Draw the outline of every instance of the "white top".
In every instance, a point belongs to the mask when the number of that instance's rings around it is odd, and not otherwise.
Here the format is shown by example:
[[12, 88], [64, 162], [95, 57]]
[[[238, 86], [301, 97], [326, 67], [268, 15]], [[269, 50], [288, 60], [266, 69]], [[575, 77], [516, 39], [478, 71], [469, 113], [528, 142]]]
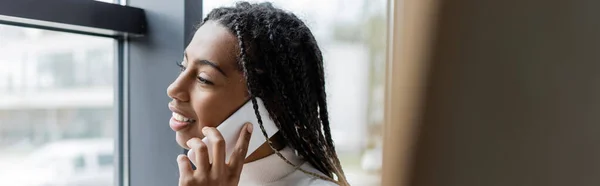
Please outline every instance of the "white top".
[[[308, 185], [313, 186], [338, 186], [338, 184], [310, 175], [296, 169], [287, 163], [276, 154], [271, 155], [266, 157], [249, 163], [244, 164], [240, 177], [239, 185], [244, 186], [304, 186]], [[300, 157], [295, 154], [294, 150], [288, 147], [286, 147], [279, 152], [294, 165], [302, 165], [299, 167], [304, 170], [324, 176], [324, 174], [319, 171]]]

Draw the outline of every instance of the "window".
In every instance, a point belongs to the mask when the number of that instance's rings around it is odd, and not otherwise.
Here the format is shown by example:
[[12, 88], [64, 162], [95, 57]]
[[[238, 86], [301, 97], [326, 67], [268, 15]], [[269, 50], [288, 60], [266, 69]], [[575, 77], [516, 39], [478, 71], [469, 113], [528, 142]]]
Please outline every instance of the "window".
[[[115, 123], [113, 98], [114, 90], [113, 82], [114, 72], [112, 64], [115, 39], [4, 25], [0, 25], [0, 34], [2, 41], [0, 47], [0, 99], [0, 159], [0, 185], [22, 185], [26, 184], [47, 185], [62, 185], [73, 180], [96, 179], [94, 182], [110, 185], [114, 182], [111, 177], [90, 177], [85, 174], [96, 175], [112, 174], [114, 168], [104, 169], [93, 169], [87, 154], [91, 152], [107, 152], [111, 154], [94, 154], [103, 166], [112, 166]], [[74, 182], [70, 185], [88, 185]], [[49, 163], [53, 166], [43, 165]]]
[[40, 55], [37, 60], [37, 73], [36, 71], [38, 86], [41, 88], [69, 88], [75, 86], [74, 67], [74, 61], [72, 53], [53, 53], [45, 55]]
[[[293, 12], [308, 25], [315, 36], [323, 54], [324, 58], [330, 120], [333, 138], [340, 159], [351, 185], [379, 185], [382, 157], [384, 98], [385, 60], [387, 27], [386, 12], [387, 5], [385, 0], [334, 0], [328, 1], [308, 0], [304, 1], [272, 0], [274, 6]], [[203, 0], [203, 11], [204, 17], [215, 7], [235, 5], [235, 0]], [[257, 0], [252, 0], [249, 2], [264, 2]], [[346, 136], [355, 136], [350, 138]]]
[[111, 72], [113, 63], [112, 62], [113, 57], [110, 48], [103, 47], [101, 48], [93, 49], [86, 51], [85, 56], [85, 61], [84, 65], [87, 67], [82, 71], [81, 75], [85, 77], [80, 78], [84, 81], [81, 83], [94, 86], [104, 86], [112, 84], [113, 80], [112, 74], [104, 72]]
[[113, 160], [114, 156], [111, 154], [102, 154], [98, 156], [98, 162], [99, 166], [103, 167], [106, 166], [112, 166], [113, 164]]
[[73, 164], [74, 168], [76, 171], [80, 171], [84, 170], [85, 166], [86, 168], [86, 163], [84, 157], [80, 155], [78, 156], [76, 156], [73, 160]]
[[[128, 157], [130, 150], [128, 136], [130, 110], [144, 110], [145, 106], [138, 103], [129, 104], [129, 74], [135, 74], [148, 68], [127, 68], [131, 61], [129, 56], [146, 56], [151, 52], [145, 53], [137, 49], [144, 47], [148, 48], [157, 47], [150, 43], [143, 43], [148, 27], [145, 10], [138, 6], [149, 8], [155, 2], [142, 0], [138, 1], [112, 0], [78, 1], [52, 0], [30, 2], [26, 1], [0, 1], [0, 185], [56, 185], [67, 186], [116, 185], [139, 185], [131, 179], [129, 169], [141, 172], [146, 169], [130, 166]], [[137, 79], [130, 84], [148, 84]], [[124, 4], [137, 3], [138, 8]], [[134, 148], [133, 152], [147, 152]], [[171, 7], [178, 6], [170, 2]], [[160, 6], [161, 10], [169, 6]], [[177, 12], [170, 9], [164, 11]], [[152, 100], [158, 100], [156, 95]]]

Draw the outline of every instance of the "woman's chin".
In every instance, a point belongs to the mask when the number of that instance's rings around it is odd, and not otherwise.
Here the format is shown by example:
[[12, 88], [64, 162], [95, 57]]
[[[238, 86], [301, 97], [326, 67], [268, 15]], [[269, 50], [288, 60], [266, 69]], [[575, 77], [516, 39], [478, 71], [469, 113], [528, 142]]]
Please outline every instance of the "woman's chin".
[[190, 139], [192, 138], [190, 137], [186, 137], [187, 135], [179, 133], [181, 132], [176, 132], [176, 141], [178, 144], [180, 146], [185, 149], [190, 149], [186, 144], [186, 142]]
[[176, 141], [178, 145], [185, 149], [190, 149], [186, 144], [189, 139], [196, 138], [196, 137], [201, 139], [204, 137], [201, 135], [194, 135], [186, 134], [182, 132], [176, 132]]
[[188, 140], [192, 139], [193, 138], [198, 138], [202, 139], [204, 137], [200, 129], [204, 126], [199, 125], [195, 123], [182, 130], [179, 130], [175, 131], [176, 135], [176, 141], [178, 145], [185, 149], [190, 149], [186, 144]]

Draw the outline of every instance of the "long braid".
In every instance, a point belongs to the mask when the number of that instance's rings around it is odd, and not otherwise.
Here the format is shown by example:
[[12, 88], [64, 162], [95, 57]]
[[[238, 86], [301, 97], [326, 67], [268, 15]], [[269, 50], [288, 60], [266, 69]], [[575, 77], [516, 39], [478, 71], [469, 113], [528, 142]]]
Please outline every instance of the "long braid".
[[[249, 78], [255, 76], [249, 76], [249, 72], [248, 69], [254, 69], [250, 65], [246, 60], [246, 51], [243, 39], [241, 34], [241, 30], [238, 22], [239, 18], [234, 20], [235, 27], [234, 28], [239, 41], [240, 55], [240, 62], [242, 66], [242, 70], [244, 74], [247, 78], [247, 84], [249, 93], [255, 114], [261, 130], [270, 148], [282, 159], [287, 163], [304, 172], [311, 175], [319, 177], [320, 176], [315, 174], [299, 168], [300, 165], [295, 165], [285, 158], [274, 146], [271, 140], [269, 139], [263, 124], [261, 116], [259, 110], [256, 98], [252, 92], [252, 87], [256, 87], [254, 79]], [[327, 177], [323, 179], [328, 179]]]
[[[268, 143], [270, 148], [281, 158], [286, 159], [273, 145], [271, 140], [269, 139], [265, 129], [263, 123], [259, 110], [256, 98], [251, 88], [249, 87], [255, 87], [253, 79], [250, 78], [249, 73], [248, 69], [252, 69], [247, 62], [246, 57], [246, 49], [240, 28], [239, 19], [241, 19], [241, 15], [233, 21], [235, 26], [234, 29], [239, 42], [240, 54], [240, 61], [243, 73], [246, 78], [247, 76], [247, 84], [248, 90], [255, 114], [261, 130]], [[287, 162], [291, 164], [288, 160]]]
[[[335, 146], [331, 137], [331, 131], [330, 126], [327, 106], [326, 99], [326, 95], [324, 75], [324, 70], [323, 63], [316, 63], [317, 68], [316, 72], [318, 73], [317, 77], [320, 77], [317, 82], [315, 86], [319, 93], [318, 100], [319, 110], [318, 108], [319, 113], [319, 117], [322, 123], [323, 129], [326, 139], [327, 147], [329, 147], [327, 152], [330, 154], [336, 154]], [[335, 158], [330, 159], [334, 165], [339, 175], [337, 175], [340, 181], [347, 182], [345, 175], [342, 168], [341, 169], [341, 164], [336, 155]], [[317, 53], [316, 57], [317, 57], [316, 61], [322, 61], [322, 56], [321, 52], [316, 45], [312, 46]], [[309, 39], [312, 40], [316, 40], [311, 36]]]
[[[312, 34], [306, 25], [294, 15], [275, 8], [269, 3], [253, 4], [242, 2], [233, 7], [216, 8], [202, 22], [216, 21], [230, 30], [238, 38], [239, 52], [239, 68], [246, 79], [248, 90], [261, 130], [272, 150], [282, 159], [304, 173], [332, 181], [337, 175], [339, 184], [348, 185], [336, 154], [331, 134], [327, 109], [322, 54]], [[278, 150], [274, 148], [264, 129], [257, 102], [256, 97], [262, 98], [269, 114], [279, 129], [284, 141], [309, 163], [326, 175], [326, 177], [303, 170], [286, 159]]]
[[[315, 77], [315, 71], [311, 71], [313, 65], [304, 63], [299, 63], [301, 70], [299, 70], [300, 74], [300, 79], [302, 83], [302, 89], [308, 90], [310, 91], [305, 91], [305, 94], [300, 94], [304, 96], [299, 99], [304, 100], [308, 100], [306, 105], [302, 104], [306, 107], [301, 107], [305, 113], [307, 113], [308, 118], [312, 118], [308, 122], [308, 129], [306, 124], [304, 127], [305, 130], [317, 131], [317, 135], [311, 135], [309, 141], [316, 141], [319, 147], [323, 148], [327, 148], [328, 144], [326, 145], [322, 142], [326, 141], [323, 137], [323, 133], [321, 129], [323, 125], [328, 125], [328, 123], [323, 122], [319, 118], [318, 114], [319, 110], [314, 108], [318, 108], [317, 102], [319, 89], [313, 89], [314, 83], [310, 77]], [[327, 157], [332, 154], [321, 154], [316, 156], [320, 159], [328, 159]], [[321, 162], [322, 166], [330, 170], [333, 168], [331, 165]], [[303, 59], [306, 60], [311, 60], [309, 59]]]
[[[296, 84], [291, 84], [290, 90], [286, 90], [286, 87], [283, 82], [292, 82], [299, 79], [306, 81], [306, 73], [302, 73], [299, 77], [293, 72], [304, 72], [303, 63], [294, 63], [290, 60], [286, 60], [287, 56], [284, 54], [293, 52], [295, 51], [281, 51], [280, 48], [275, 48], [273, 52], [280, 54], [278, 61], [285, 64], [280, 66], [281, 70], [272, 71], [276, 73], [272, 77], [284, 77], [282, 78], [274, 78], [275, 83], [281, 86], [277, 87], [282, 87], [280, 90], [282, 95], [286, 97], [285, 92], [298, 92], [299, 100], [306, 100], [312, 98], [312, 97], [300, 90], [310, 90], [306, 86], [302, 87], [293, 86]], [[302, 112], [309, 113], [310, 107], [303, 104], [295, 104], [292, 108], [289, 104], [285, 104], [286, 110], [290, 111], [291, 121], [295, 121], [290, 124], [294, 127], [293, 134], [294, 138], [303, 139], [304, 143], [302, 143], [295, 141], [290, 141], [292, 142], [291, 146], [299, 147], [299, 149], [307, 149], [311, 150], [313, 149], [311, 141], [315, 141], [314, 135], [300, 135], [303, 134], [307, 134], [306, 122], [310, 126], [315, 126], [314, 124], [315, 120], [308, 120], [308, 118], [317, 118], [315, 117], [296, 117], [295, 113]], [[311, 152], [300, 151], [299, 153], [305, 157], [312, 164], [319, 170], [326, 173], [330, 169], [319, 161], [319, 159], [324, 159], [324, 157], [313, 158], [313, 156], [320, 154], [313, 151]], [[273, 39], [278, 39], [273, 35], [273, 31], [270, 27], [276, 23], [280, 16], [275, 15], [262, 21], [267, 26], [267, 34], [264, 36], [268, 37], [269, 44], [274, 45]], [[309, 104], [312, 101], [308, 101]], [[281, 68], [282, 67], [288, 67], [286, 68]]]
[[[286, 64], [280, 66], [286, 75], [283, 76], [287, 83], [295, 81], [301, 83], [295, 83], [289, 84], [291, 87], [291, 92], [296, 92], [297, 100], [303, 100], [304, 104], [296, 104], [291, 109], [299, 110], [298, 112], [307, 114], [305, 115], [307, 116], [298, 118], [294, 124], [296, 135], [305, 142], [299, 144], [309, 147], [300, 147], [311, 151], [305, 151], [307, 159], [312, 164], [318, 169], [330, 176], [332, 175], [327, 171], [322, 170], [332, 170], [331, 166], [320, 160], [325, 160], [327, 154], [315, 152], [318, 146], [323, 147], [327, 145], [321, 143], [322, 141], [319, 136], [323, 136], [320, 129], [320, 122], [317, 115], [312, 115], [317, 112], [316, 105], [311, 103], [316, 103], [315, 96], [313, 96], [313, 89], [310, 88], [310, 79], [307, 72], [309, 70], [305, 64], [306, 63], [300, 62], [307, 59], [301, 59], [290, 60], [285, 54], [302, 53], [301, 48], [300, 51], [295, 51], [291, 48], [285, 48], [286, 50], [277, 52], [282, 54], [279, 61]], [[281, 19], [282, 15], [276, 15], [270, 25], [275, 24], [281, 24], [277, 22], [286, 21]], [[294, 45], [300, 41], [293, 41], [288, 39], [287, 43]], [[317, 131], [318, 135], [305, 135], [310, 133], [310, 131]], [[297, 27], [300, 25], [292, 21], [293, 27]], [[298, 39], [299, 37], [292, 36], [287, 38], [294, 38]], [[294, 32], [292, 34], [302, 33], [300, 32]]]

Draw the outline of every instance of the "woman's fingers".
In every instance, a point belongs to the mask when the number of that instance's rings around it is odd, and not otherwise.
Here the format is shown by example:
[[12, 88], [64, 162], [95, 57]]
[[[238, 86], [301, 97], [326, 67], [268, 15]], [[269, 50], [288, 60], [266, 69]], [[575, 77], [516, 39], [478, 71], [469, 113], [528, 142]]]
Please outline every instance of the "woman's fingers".
[[242, 130], [241, 129], [240, 135], [236, 143], [234, 150], [231, 155], [229, 164], [230, 170], [232, 170], [235, 175], [239, 175], [242, 169], [246, 156], [250, 139], [252, 134], [253, 126], [251, 123], [246, 123]]
[[[187, 146], [191, 148], [188, 155], [179, 155], [177, 159], [180, 175], [180, 186], [197, 185], [214, 185], [217, 183], [230, 183], [239, 181], [239, 176], [245, 160], [253, 128], [251, 123], [246, 123], [240, 133], [238, 139], [231, 155], [229, 165], [225, 163], [226, 155], [226, 143], [221, 133], [216, 129], [212, 127], [206, 127], [201, 130], [209, 141], [205, 143], [198, 138], [192, 138], [186, 142]], [[189, 162], [191, 158], [197, 168], [195, 172]], [[210, 155], [207, 145], [210, 145]], [[208, 161], [210, 156], [213, 162]]]
[[215, 128], [211, 127], [204, 127], [202, 130], [203, 134], [207, 137], [212, 146], [211, 151], [212, 162], [211, 175], [215, 177], [219, 177], [220, 176], [224, 173], [225, 167], [225, 141], [223, 137], [219, 131]]
[[189, 140], [186, 142], [187, 146], [191, 148], [189, 152], [188, 153], [197, 170], [203, 173], [207, 173], [210, 169], [211, 165], [210, 165], [207, 145], [198, 138], [193, 138]]
[[189, 160], [187, 156], [181, 154], [177, 157], [177, 161], [179, 169], [180, 175], [180, 181], [183, 177], [184, 178], [191, 176], [193, 171], [191, 166], [189, 162]]

